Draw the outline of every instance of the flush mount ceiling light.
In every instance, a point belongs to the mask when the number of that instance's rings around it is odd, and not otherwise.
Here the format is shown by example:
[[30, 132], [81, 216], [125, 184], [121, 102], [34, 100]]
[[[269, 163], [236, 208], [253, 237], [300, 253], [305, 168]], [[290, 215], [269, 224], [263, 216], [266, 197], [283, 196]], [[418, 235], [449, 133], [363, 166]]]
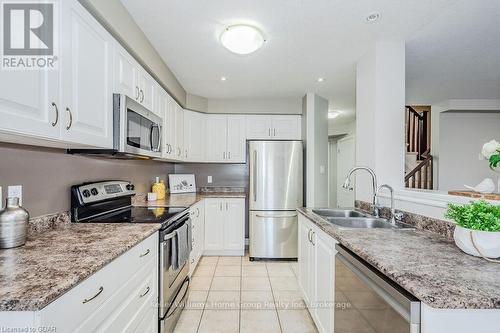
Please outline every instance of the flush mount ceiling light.
[[328, 114], [328, 119], [334, 119], [341, 115], [342, 111], [338, 110], [332, 110], [334, 111], [329, 111]]
[[234, 25], [226, 28], [220, 37], [221, 44], [230, 51], [237, 54], [249, 54], [254, 52], [260, 48], [266, 40], [265, 40], [263, 35], [261, 31], [256, 28], [252, 26], [246, 25], [240, 24], [242, 25]]
[[366, 17], [366, 21], [370, 23], [372, 23], [378, 21], [380, 18], [380, 13], [376, 12], [370, 14]]
[[319, 82], [324, 82], [325, 79], [322, 77], [321, 77], [316, 80]]
[[226, 81], [228, 79], [224, 76], [223, 76], [219, 79], [222, 81]]

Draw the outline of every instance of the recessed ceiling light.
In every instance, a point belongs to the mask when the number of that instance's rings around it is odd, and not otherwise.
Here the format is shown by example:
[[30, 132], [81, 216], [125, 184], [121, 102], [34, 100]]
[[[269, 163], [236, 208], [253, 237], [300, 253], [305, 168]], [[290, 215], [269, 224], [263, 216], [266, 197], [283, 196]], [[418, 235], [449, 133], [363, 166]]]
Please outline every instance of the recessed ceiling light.
[[224, 76], [223, 76], [219, 79], [222, 81], [226, 81], [228, 79]]
[[223, 46], [227, 48], [231, 52], [239, 54], [249, 54], [256, 51], [262, 46], [265, 41], [264, 37], [261, 31], [256, 28], [252, 26], [246, 25], [240, 24], [242, 25], [234, 25], [226, 28], [220, 37], [220, 40]]
[[328, 119], [334, 119], [341, 115], [342, 111], [338, 110], [332, 110], [334, 111], [329, 111], [328, 114]]
[[366, 17], [366, 21], [370, 23], [374, 22], [380, 19], [380, 14], [377, 12], [375, 12], [370, 14]]
[[322, 82], [325, 80], [323, 79], [325, 78], [321, 77], [317, 79], [318, 82]]

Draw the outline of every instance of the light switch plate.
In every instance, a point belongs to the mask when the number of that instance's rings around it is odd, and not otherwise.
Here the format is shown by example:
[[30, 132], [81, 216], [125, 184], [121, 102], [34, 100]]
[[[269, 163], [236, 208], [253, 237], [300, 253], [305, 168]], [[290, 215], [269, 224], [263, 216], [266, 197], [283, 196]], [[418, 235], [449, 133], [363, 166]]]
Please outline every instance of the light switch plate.
[[207, 183], [211, 184], [213, 180], [212, 181], [212, 176], [207, 176]]
[[320, 169], [319, 167], [320, 174], [325, 174], [326, 170], [325, 166], [324, 165], [320, 165]]
[[22, 206], [22, 185], [15, 185], [11, 186], [8, 186], [8, 197], [15, 197], [19, 198], [19, 205]]

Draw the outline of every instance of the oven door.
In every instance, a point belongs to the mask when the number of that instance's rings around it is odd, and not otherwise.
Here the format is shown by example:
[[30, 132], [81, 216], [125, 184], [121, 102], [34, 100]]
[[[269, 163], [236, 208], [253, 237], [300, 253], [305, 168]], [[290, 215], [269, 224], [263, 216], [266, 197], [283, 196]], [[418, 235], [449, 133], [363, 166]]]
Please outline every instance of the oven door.
[[336, 245], [337, 253], [335, 260], [335, 294], [334, 333], [363, 332], [386, 333], [420, 333], [420, 302], [413, 296], [378, 272], [342, 246]]
[[177, 269], [173, 269], [171, 262], [172, 242], [172, 238], [175, 237], [176, 230], [183, 225], [187, 223], [190, 228], [189, 215], [187, 214], [175, 222], [174, 226], [160, 233], [160, 265], [159, 270], [160, 274], [159, 285], [160, 293], [159, 297], [160, 305], [159, 317], [163, 319], [169, 309], [173, 304], [177, 294], [187, 277], [189, 270], [189, 260], [187, 260], [181, 265]]
[[[162, 119], [135, 101], [125, 95], [119, 95], [119, 106], [120, 120], [118, 120], [120, 128], [120, 148], [121, 152], [151, 157], [161, 157], [161, 145]], [[116, 116], [114, 121], [117, 121]]]

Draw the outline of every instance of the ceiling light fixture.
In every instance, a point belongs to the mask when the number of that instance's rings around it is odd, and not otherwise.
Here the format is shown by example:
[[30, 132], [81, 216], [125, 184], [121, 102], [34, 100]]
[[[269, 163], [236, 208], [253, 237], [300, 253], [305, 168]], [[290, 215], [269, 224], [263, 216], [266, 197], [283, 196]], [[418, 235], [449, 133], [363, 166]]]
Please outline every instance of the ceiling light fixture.
[[241, 25], [234, 25], [226, 28], [220, 37], [221, 44], [230, 51], [237, 54], [249, 54], [254, 52], [260, 48], [266, 40], [265, 39], [261, 31], [256, 28], [252, 26], [240, 24]]
[[316, 80], [319, 82], [324, 82], [324, 78], [322, 77], [321, 77]]
[[372, 23], [380, 19], [380, 14], [377, 12], [375, 12], [370, 14], [366, 17], [366, 21], [370, 23]]
[[224, 76], [223, 76], [219, 79], [222, 81], [226, 81], [228, 79]]
[[341, 115], [342, 111], [338, 110], [333, 110], [335, 111], [329, 111], [328, 114], [328, 119], [334, 119]]

